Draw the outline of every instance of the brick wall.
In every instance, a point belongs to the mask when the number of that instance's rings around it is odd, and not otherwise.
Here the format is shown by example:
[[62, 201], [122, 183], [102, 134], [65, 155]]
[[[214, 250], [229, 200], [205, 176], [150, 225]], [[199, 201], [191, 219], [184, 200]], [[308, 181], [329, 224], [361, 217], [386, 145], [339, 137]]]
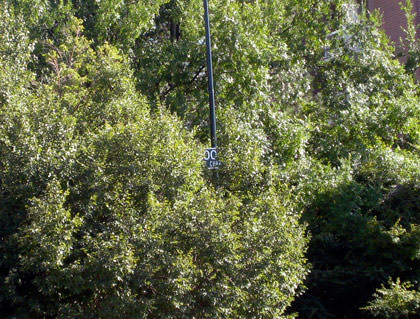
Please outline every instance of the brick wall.
[[[398, 45], [400, 38], [405, 37], [402, 28], [406, 28], [406, 19], [404, 13], [400, 8], [399, 4], [400, 0], [367, 0], [368, 9], [371, 11], [378, 9], [382, 13], [383, 17], [383, 28], [391, 39], [393, 41]], [[414, 5], [414, 9], [417, 14], [416, 21], [418, 25], [420, 22], [420, 0], [412, 0]]]
[[[399, 2], [405, 0], [367, 0], [366, 3], [369, 11], [379, 10], [382, 14], [383, 18], [383, 23], [382, 27], [386, 32], [390, 38], [395, 44], [396, 49], [397, 53], [403, 49], [399, 46], [400, 40], [404, 38], [404, 33], [402, 28], [406, 28], [406, 18], [404, 13], [400, 7]], [[413, 4], [413, 9], [416, 14], [416, 24], [419, 25], [420, 23], [420, 0], [412, 0]], [[418, 81], [420, 82], [420, 69], [418, 69], [415, 74]], [[399, 60], [403, 63], [407, 60], [404, 57]], [[417, 33], [417, 37], [420, 38], [420, 29]]]

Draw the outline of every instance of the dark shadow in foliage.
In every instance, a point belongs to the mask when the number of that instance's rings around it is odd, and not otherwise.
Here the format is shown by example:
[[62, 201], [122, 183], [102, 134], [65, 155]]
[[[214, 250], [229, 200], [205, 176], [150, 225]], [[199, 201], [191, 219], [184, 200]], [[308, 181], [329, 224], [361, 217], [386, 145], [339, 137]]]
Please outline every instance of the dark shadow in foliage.
[[353, 181], [339, 185], [335, 188], [319, 194], [304, 213], [303, 220], [308, 223], [312, 238], [309, 246], [308, 257], [313, 266], [312, 273], [306, 278], [307, 292], [298, 298], [293, 306], [293, 311], [299, 312], [299, 318], [341, 318], [372, 318], [369, 314], [360, 310], [371, 299], [375, 289], [386, 283], [389, 277], [398, 277], [404, 280], [418, 280], [420, 276], [420, 261], [417, 255], [420, 244], [420, 230], [412, 224], [419, 224], [420, 198], [418, 188], [413, 185], [394, 185], [388, 186], [372, 181], [363, 181], [361, 177], [359, 181]]

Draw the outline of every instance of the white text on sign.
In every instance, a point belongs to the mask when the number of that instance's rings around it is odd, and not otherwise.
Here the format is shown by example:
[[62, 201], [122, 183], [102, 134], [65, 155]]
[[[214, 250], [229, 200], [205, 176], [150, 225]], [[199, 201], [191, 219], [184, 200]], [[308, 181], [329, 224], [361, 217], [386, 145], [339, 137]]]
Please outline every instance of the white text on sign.
[[210, 148], [205, 150], [205, 154], [204, 159], [206, 161], [206, 165], [208, 169], [218, 169], [221, 164], [221, 163], [217, 158], [217, 149], [215, 148]]

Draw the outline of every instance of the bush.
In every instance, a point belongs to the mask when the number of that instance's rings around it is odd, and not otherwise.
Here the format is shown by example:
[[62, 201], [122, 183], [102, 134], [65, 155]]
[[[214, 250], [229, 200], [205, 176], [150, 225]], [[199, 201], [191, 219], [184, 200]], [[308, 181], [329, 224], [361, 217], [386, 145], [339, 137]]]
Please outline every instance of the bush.
[[413, 285], [409, 282], [401, 283], [399, 279], [394, 282], [389, 280], [389, 288], [385, 288], [382, 284], [382, 288], [378, 289], [374, 295], [375, 299], [369, 303], [369, 306], [365, 307], [364, 310], [368, 311], [376, 317], [387, 319], [385, 318], [417, 318], [420, 311], [420, 292], [414, 289]]

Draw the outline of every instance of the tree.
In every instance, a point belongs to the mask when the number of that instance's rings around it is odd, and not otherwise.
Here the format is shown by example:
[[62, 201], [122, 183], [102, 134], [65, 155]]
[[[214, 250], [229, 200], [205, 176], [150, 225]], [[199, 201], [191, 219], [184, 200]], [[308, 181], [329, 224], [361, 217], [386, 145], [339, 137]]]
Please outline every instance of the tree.
[[[254, 145], [255, 154], [247, 153], [256, 165], [251, 173], [247, 171], [249, 163], [236, 160], [231, 180], [215, 186], [217, 180], [203, 171], [202, 151], [205, 147], [187, 131], [183, 122], [163, 106], [150, 107], [144, 97], [136, 91], [129, 57], [110, 43], [99, 44], [85, 37], [83, 21], [71, 14], [74, 8], [69, 5], [67, 13], [55, 26], [50, 37], [37, 38], [36, 33], [29, 33], [38, 44], [36, 52], [22, 50], [28, 58], [21, 68], [30, 75], [17, 89], [23, 92], [15, 99], [2, 101], [0, 115], [1, 251], [1, 314], [6, 317], [37, 318], [193, 318], [241, 318], [248, 316], [263, 318], [286, 318], [285, 313], [307, 272], [304, 254], [307, 242], [302, 225], [298, 221], [299, 214], [284, 204], [290, 200], [286, 191], [276, 183], [263, 180], [269, 170], [263, 165], [265, 152], [261, 145]], [[250, 189], [234, 180], [239, 175], [244, 183], [246, 176], [254, 176], [256, 188]], [[249, 135], [249, 131], [237, 129], [238, 134]], [[8, 80], [14, 74], [6, 73], [4, 77]], [[7, 45], [7, 38], [0, 45]]]
[[[348, 8], [355, 3], [342, 0], [320, 1], [307, 0], [257, 1], [215, 0], [210, 2], [216, 87], [220, 167], [217, 173], [203, 169], [202, 154], [208, 139], [204, 30], [201, 0], [143, 1], [10, 1], [6, 3], [0, 41], [1, 80], [0, 143], [1, 223], [5, 226], [1, 233], [1, 314], [32, 318], [207, 318], [283, 318], [287, 317], [314, 318], [364, 318], [372, 315], [359, 309], [367, 305], [373, 293], [391, 278], [401, 278], [402, 282], [418, 282], [418, 258], [419, 104], [418, 89], [407, 69], [401, 66], [384, 34], [378, 30], [379, 17], [362, 13], [358, 19], [349, 19]], [[306, 255], [313, 267], [309, 276]], [[306, 277], [306, 293], [301, 285]]]

